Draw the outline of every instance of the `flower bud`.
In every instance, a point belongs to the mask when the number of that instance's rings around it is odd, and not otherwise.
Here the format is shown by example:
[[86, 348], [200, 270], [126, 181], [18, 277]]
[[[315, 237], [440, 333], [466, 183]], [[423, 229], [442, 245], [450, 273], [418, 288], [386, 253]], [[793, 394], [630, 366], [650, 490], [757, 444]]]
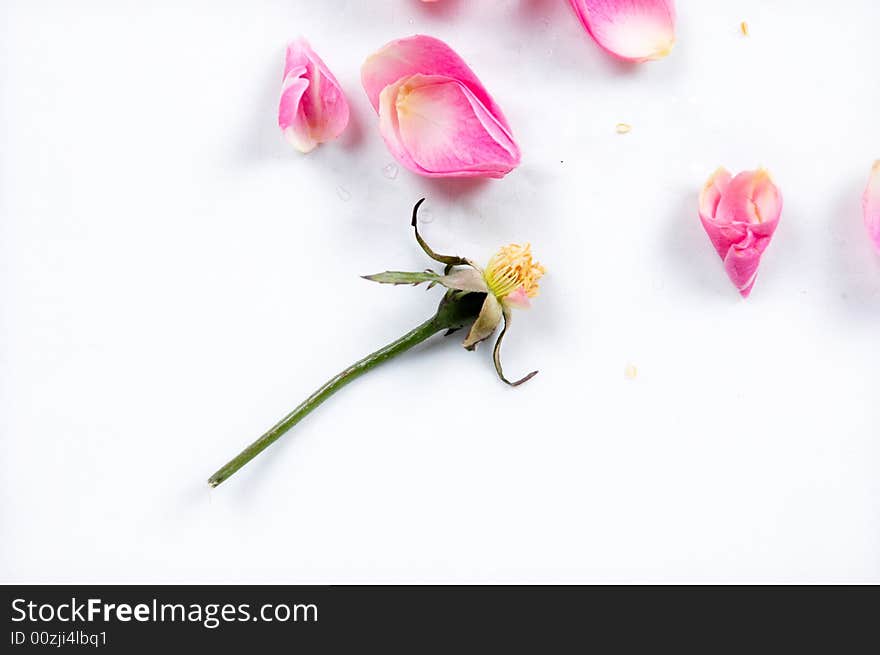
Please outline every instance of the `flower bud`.
[[700, 219], [716, 250], [723, 261], [728, 276], [743, 297], [748, 297], [753, 287], [762, 255], [777, 228], [782, 208], [782, 195], [765, 170], [745, 171], [734, 177], [724, 168], [719, 168], [707, 182], [700, 197]]

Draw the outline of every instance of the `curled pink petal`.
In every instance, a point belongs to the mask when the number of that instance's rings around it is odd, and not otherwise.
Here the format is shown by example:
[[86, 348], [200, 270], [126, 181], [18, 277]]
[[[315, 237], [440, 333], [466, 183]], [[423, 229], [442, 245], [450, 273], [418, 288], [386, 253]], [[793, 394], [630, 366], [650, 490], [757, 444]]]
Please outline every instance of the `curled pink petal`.
[[675, 9], [673, 0], [569, 0], [585, 28], [599, 45], [612, 54], [622, 59], [637, 62], [659, 59], [669, 54], [675, 42]]
[[880, 252], [880, 159], [873, 166], [871, 175], [863, 197], [864, 219], [868, 233], [876, 249]]
[[712, 176], [704, 187], [700, 197], [699, 211], [702, 224], [723, 262], [728, 276], [744, 298], [748, 297], [753, 287], [762, 255], [769, 244], [778, 224], [782, 208], [782, 195], [765, 170], [743, 172], [733, 178], [724, 168], [720, 168]]
[[349, 106], [337, 80], [323, 62], [304, 39], [300, 38], [290, 44], [287, 49], [278, 120], [279, 126], [290, 143], [302, 152], [309, 152], [319, 144], [334, 139], [339, 136], [348, 124], [349, 116]]
[[390, 151], [400, 163], [412, 171], [428, 177], [503, 177], [520, 163], [520, 153], [504, 115], [472, 71], [448, 45], [431, 37], [417, 35], [390, 43], [368, 58], [362, 68], [362, 81], [368, 97], [379, 115], [380, 131]]

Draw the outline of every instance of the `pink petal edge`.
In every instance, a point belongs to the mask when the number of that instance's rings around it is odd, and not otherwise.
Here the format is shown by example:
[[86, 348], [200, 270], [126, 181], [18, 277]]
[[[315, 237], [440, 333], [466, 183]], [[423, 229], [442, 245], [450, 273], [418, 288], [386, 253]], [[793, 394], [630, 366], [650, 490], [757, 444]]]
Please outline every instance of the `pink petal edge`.
[[393, 156], [409, 170], [426, 177], [503, 177], [519, 164], [521, 156], [504, 115], [470, 68], [448, 45], [432, 37], [416, 35], [389, 43], [367, 59], [362, 68], [362, 82], [368, 97], [379, 115], [380, 132]]
[[505, 129], [510, 136], [510, 127], [501, 109], [495, 102], [475, 74], [459, 55], [446, 43], [436, 38], [424, 35], [416, 35], [390, 42], [368, 57], [361, 69], [362, 84], [373, 107], [378, 113], [379, 107], [379, 96], [383, 88], [401, 79], [415, 74], [444, 76], [455, 79], [464, 84]]
[[675, 9], [673, 0], [569, 0], [584, 27], [599, 45], [614, 56], [628, 61], [639, 62], [659, 59], [669, 54], [675, 42]]

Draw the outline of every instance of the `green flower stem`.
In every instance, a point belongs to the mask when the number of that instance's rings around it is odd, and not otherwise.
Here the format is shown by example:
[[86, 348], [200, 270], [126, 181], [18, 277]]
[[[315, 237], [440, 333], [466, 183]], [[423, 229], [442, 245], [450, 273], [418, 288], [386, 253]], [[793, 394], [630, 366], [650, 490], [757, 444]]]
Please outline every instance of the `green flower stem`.
[[265, 433], [211, 476], [207, 483], [214, 488], [225, 481], [299, 422], [342, 387], [370, 370], [421, 343], [440, 331], [458, 329], [474, 319], [479, 311], [483, 295], [473, 293], [454, 299], [449, 294], [440, 305], [437, 314], [396, 340], [351, 365], [329, 380]]

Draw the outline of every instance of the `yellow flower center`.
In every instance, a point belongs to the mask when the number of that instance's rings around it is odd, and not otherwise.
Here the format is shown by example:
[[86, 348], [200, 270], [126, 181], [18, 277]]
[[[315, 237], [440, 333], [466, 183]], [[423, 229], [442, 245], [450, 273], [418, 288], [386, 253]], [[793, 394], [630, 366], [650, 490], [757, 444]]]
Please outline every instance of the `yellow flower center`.
[[520, 287], [524, 288], [526, 295], [530, 298], [535, 297], [539, 292], [538, 280], [545, 274], [545, 268], [533, 259], [529, 244], [522, 245], [510, 244], [500, 249], [491, 259], [484, 273], [485, 280], [490, 290], [497, 298], [502, 299]]

